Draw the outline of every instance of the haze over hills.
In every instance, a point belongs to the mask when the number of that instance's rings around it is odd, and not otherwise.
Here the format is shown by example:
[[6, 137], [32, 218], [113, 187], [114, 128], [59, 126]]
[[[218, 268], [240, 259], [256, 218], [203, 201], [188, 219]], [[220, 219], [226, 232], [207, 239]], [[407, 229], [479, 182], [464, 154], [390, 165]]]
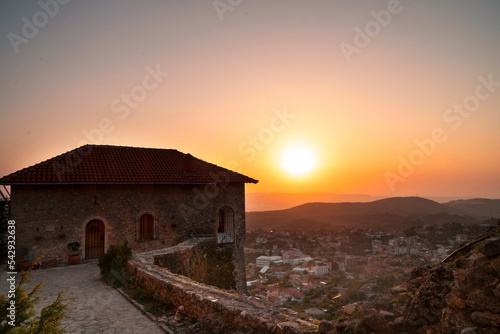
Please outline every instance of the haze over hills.
[[[281, 210], [291, 208], [306, 203], [330, 203], [353, 202], [371, 202], [377, 200], [387, 198], [383, 196], [377, 196], [365, 194], [349, 194], [327, 193], [283, 193], [273, 192], [271, 193], [256, 192], [252, 193], [246, 193], [246, 212], [260, 211]], [[430, 197], [426, 197], [439, 203], [446, 203], [451, 201], [464, 199], [463, 197], [455, 196], [432, 196]]]
[[255, 193], [246, 193], [246, 211], [259, 211], [278, 210], [290, 208], [306, 203], [321, 202], [328, 203], [351, 202], [368, 202], [383, 198], [384, 197], [364, 194], [346, 194], [324, 193], [269, 193], [255, 192]]
[[[492, 216], [489, 212], [500, 212], [500, 200], [477, 199], [454, 201], [442, 204], [428, 199], [417, 197], [394, 197], [364, 203], [356, 202], [328, 203], [307, 203], [289, 209], [281, 210], [257, 212], [247, 212], [247, 228], [263, 228], [267, 229], [274, 228], [296, 230], [333, 228], [337, 226], [351, 226], [364, 229], [391, 230], [404, 230], [412, 226], [427, 224], [433, 225], [453, 222], [471, 224], [478, 223]], [[497, 219], [500, 214], [496, 214]]]
[[493, 199], [475, 198], [477, 199], [461, 200], [454, 200], [444, 204], [448, 206], [459, 210], [468, 214], [472, 216], [487, 217], [493, 217], [500, 218], [500, 199]]

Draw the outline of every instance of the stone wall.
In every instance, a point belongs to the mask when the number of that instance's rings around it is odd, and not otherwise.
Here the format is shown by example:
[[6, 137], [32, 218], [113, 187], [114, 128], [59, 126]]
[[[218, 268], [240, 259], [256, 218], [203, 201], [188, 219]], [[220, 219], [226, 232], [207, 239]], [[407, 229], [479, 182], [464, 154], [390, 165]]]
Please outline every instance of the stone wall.
[[176, 307], [182, 305], [186, 316], [195, 319], [211, 329], [213, 333], [232, 333], [237, 331], [241, 333], [294, 333], [303, 332], [310, 328], [312, 324], [302, 320], [291, 314], [287, 314], [273, 305], [263, 302], [255, 298], [238, 293], [228, 291], [196, 282], [186, 277], [172, 273], [155, 265], [155, 257], [161, 257], [162, 253], [169, 250], [162, 250], [137, 254], [127, 264], [127, 272], [134, 277], [136, 286], [153, 293], [159, 301], [169, 301]]
[[[246, 285], [243, 252], [245, 231], [244, 183], [217, 184], [201, 185], [42, 185], [38, 186], [26, 185], [13, 185], [11, 189], [10, 218], [16, 221], [16, 239], [19, 259], [32, 261], [44, 255], [46, 259], [57, 259], [65, 264], [70, 251], [66, 247], [68, 243], [78, 241], [82, 245], [80, 252], [85, 260], [85, 231], [87, 223], [94, 219], [100, 219], [105, 225], [105, 251], [112, 244], [121, 244], [125, 239], [134, 252], [140, 252], [169, 247], [196, 235], [206, 235], [215, 236], [218, 210], [225, 205], [233, 209], [235, 229], [234, 258], [237, 288], [244, 292]], [[154, 217], [156, 238], [152, 240], [137, 240], [139, 218], [147, 213]]]
[[215, 238], [194, 238], [166, 250], [160, 254], [154, 256], [154, 264], [158, 266], [166, 269], [173, 273], [186, 276], [196, 281], [224, 289], [236, 289], [235, 270], [233, 252], [234, 248], [232, 244], [216, 244]]

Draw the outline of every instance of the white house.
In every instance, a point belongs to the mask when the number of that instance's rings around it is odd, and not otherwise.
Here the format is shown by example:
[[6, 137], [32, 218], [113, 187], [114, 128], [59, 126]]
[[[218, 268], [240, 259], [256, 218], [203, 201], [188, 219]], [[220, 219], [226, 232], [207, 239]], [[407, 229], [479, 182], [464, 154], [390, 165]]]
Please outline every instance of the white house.
[[259, 267], [270, 266], [271, 264], [278, 265], [282, 263], [283, 263], [282, 257], [280, 256], [261, 256], [256, 259], [256, 266]]
[[315, 266], [311, 268], [311, 272], [316, 276], [320, 276], [328, 274], [329, 270], [328, 266]]

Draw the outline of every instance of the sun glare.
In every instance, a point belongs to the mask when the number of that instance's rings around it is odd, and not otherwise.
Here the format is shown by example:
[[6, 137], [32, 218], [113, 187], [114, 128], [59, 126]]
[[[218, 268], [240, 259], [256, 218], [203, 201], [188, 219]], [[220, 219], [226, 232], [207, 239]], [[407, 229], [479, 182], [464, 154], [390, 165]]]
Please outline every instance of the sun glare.
[[317, 162], [316, 154], [312, 148], [306, 145], [300, 144], [302, 145], [294, 145], [286, 148], [281, 157], [281, 166], [289, 173], [293, 175], [300, 176], [310, 173], [316, 166]]

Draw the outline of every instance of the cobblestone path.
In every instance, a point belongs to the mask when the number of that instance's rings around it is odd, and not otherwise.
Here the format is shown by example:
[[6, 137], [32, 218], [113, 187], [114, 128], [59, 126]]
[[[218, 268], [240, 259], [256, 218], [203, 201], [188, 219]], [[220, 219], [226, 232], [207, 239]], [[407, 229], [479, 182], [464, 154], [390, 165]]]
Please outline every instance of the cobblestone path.
[[[58, 293], [63, 290], [67, 292], [67, 297], [71, 298], [67, 315], [63, 322], [67, 333], [84, 334], [111, 334], [118, 333], [123, 334], [140, 333], [163, 334], [164, 332], [154, 323], [144, 315], [117, 291], [103, 282], [100, 277], [96, 259], [83, 264], [45, 269], [39, 269], [31, 271], [32, 280], [26, 285], [31, 287], [41, 281], [48, 281], [41, 291], [42, 296], [38, 309], [49, 304], [54, 301]], [[1, 294], [5, 290], [2, 282]]]

